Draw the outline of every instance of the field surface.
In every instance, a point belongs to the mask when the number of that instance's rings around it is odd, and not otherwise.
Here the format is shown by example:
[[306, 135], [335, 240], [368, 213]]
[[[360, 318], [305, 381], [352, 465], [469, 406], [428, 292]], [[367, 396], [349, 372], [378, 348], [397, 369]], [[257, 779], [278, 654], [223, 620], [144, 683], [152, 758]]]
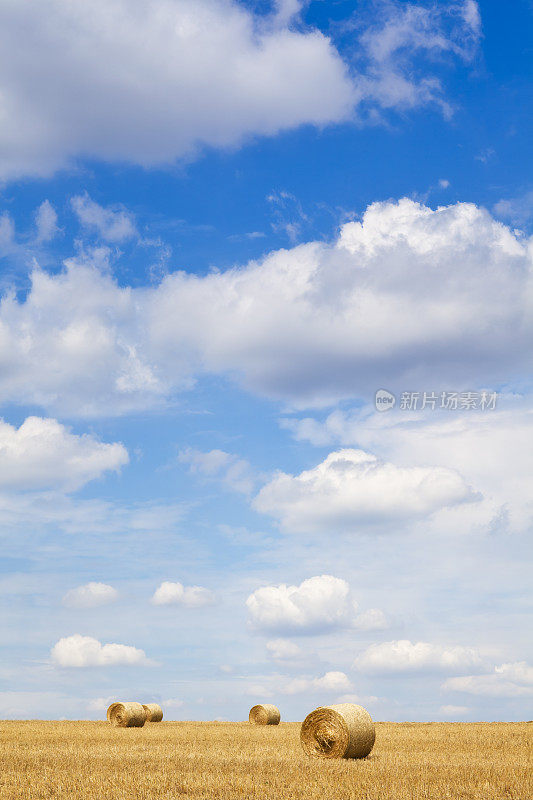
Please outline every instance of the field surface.
[[385, 800], [429, 799], [434, 800], [533, 800], [531, 765], [533, 725], [525, 723], [402, 723], [378, 723], [376, 743], [370, 757], [362, 761], [322, 760], [308, 759], [300, 748], [298, 723], [283, 723], [278, 727], [258, 728], [245, 723], [150, 723], [139, 729], [115, 729], [105, 722], [13, 722], [0, 722], [0, 797], [4, 800], [35, 800], [43, 798], [61, 798], [65, 800], [176, 800], [183, 798], [234, 800]]

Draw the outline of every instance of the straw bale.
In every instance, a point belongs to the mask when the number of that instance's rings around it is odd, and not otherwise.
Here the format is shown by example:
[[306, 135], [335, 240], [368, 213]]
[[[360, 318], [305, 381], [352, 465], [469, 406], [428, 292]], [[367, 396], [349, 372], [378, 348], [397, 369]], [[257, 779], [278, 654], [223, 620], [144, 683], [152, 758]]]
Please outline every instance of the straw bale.
[[364, 708], [358, 705], [349, 703], [345, 703], [324, 707], [319, 707], [308, 715], [302, 724], [300, 737], [302, 746], [307, 755], [324, 758], [364, 758], [371, 752], [375, 739], [375, 727], [370, 715]]

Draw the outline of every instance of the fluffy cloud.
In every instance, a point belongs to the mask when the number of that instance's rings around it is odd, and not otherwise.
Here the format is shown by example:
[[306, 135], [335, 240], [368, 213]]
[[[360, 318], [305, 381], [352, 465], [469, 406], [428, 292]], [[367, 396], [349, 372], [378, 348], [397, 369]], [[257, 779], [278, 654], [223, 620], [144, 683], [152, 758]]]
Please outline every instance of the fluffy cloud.
[[287, 639], [278, 638], [273, 640], [267, 641], [266, 646], [270, 656], [276, 660], [281, 661], [299, 657], [302, 651], [299, 646]]
[[[19, 303], [14, 294], [6, 294], [0, 306], [0, 399], [43, 406], [78, 416], [118, 413], [160, 403], [170, 390], [155, 373], [150, 359], [144, 353], [146, 344], [140, 334], [137, 302], [142, 298], [129, 288], [119, 288], [110, 276], [108, 266], [94, 253], [89, 264], [84, 258], [67, 262], [65, 272], [54, 277], [39, 269], [32, 274], [32, 287], [24, 303]], [[174, 386], [180, 388], [179, 367], [174, 358]], [[181, 388], [190, 385], [188, 378], [181, 383]]]
[[77, 587], [68, 591], [64, 596], [62, 600], [63, 605], [74, 608], [92, 608], [108, 604], [115, 601], [118, 597], [118, 593], [116, 589], [110, 585], [99, 582], [90, 582], [82, 586]]
[[31, 289], [23, 301], [8, 293], [0, 305], [0, 401], [32, 403], [76, 415], [119, 413], [163, 404], [172, 393], [189, 388], [199, 373], [229, 374], [254, 391], [301, 405], [327, 403], [344, 398], [369, 396], [382, 384], [392, 390], [470, 388], [513, 377], [529, 364], [532, 331], [531, 252], [529, 244], [475, 205], [459, 204], [434, 210], [406, 199], [393, 203], [376, 203], [368, 208], [361, 222], [347, 223], [334, 243], [315, 242], [270, 254], [260, 262], [204, 276], [173, 272], [154, 288], [118, 287], [101, 252], [67, 260], [64, 273], [50, 275], [39, 269], [33, 273]]
[[136, 235], [137, 233], [134, 220], [132, 214], [124, 209], [103, 208], [86, 194], [71, 198], [71, 205], [82, 226], [90, 230], [96, 231], [103, 240], [112, 243], [121, 242]]
[[50, 489], [73, 490], [111, 470], [117, 470], [128, 462], [128, 453], [121, 443], [102, 443], [90, 434], [76, 435], [54, 419], [45, 419], [38, 417], [28, 417], [18, 429], [0, 419], [0, 490], [43, 490]]
[[281, 693], [290, 695], [305, 692], [320, 692], [335, 693], [348, 691], [352, 688], [352, 684], [345, 673], [337, 671], [331, 671], [326, 673], [321, 677], [312, 679], [304, 678], [298, 678], [291, 680], [280, 689]]
[[284, 584], [259, 588], [247, 598], [246, 603], [252, 623], [256, 628], [267, 631], [291, 631], [297, 633], [313, 633], [343, 625], [349, 625], [354, 616], [356, 605], [350, 596], [350, 586], [345, 580], [329, 575], [323, 575], [306, 579], [298, 586]]
[[478, 499], [458, 473], [450, 469], [434, 467], [401, 467], [380, 461], [374, 456], [359, 450], [346, 449], [332, 453], [319, 465], [296, 476], [279, 473], [261, 489], [254, 501], [254, 509], [278, 518], [283, 528], [292, 532], [335, 530], [353, 530], [358, 524], [424, 517], [442, 508]]
[[361, 671], [371, 673], [387, 673], [412, 672], [430, 670], [441, 670], [456, 671], [467, 666], [479, 665], [481, 661], [478, 651], [473, 648], [457, 647], [445, 647], [425, 642], [412, 643], [408, 640], [398, 640], [372, 645], [355, 659], [354, 666]]
[[282, 424], [292, 430], [296, 437], [320, 445], [357, 443], [378, 453], [382, 458], [410, 466], [431, 463], [459, 471], [468, 483], [480, 491], [485, 499], [479, 503], [461, 508], [467, 517], [474, 511], [479, 523], [495, 531], [526, 530], [532, 518], [530, 479], [533, 469], [533, 451], [529, 445], [533, 432], [532, 397], [502, 393], [498, 399], [496, 409], [484, 412], [468, 411], [441, 411], [409, 412], [395, 409], [386, 413], [378, 413], [367, 408], [350, 412], [335, 410], [323, 421], [308, 417], [301, 419], [285, 419]]
[[102, 645], [96, 638], [77, 634], [62, 638], [55, 644], [51, 651], [51, 660], [60, 667], [79, 667], [133, 665], [149, 663], [143, 650], [127, 645], [111, 643]]
[[196, 586], [187, 587], [179, 582], [164, 581], [156, 590], [151, 600], [154, 605], [181, 605], [192, 608], [198, 608], [214, 604], [214, 596], [212, 592], [204, 587]]
[[240, 493], [249, 494], [253, 491], [256, 483], [256, 478], [248, 461], [237, 456], [218, 449], [205, 452], [192, 448], [188, 448], [179, 454], [180, 462], [188, 464], [192, 473], [219, 480], [231, 489]]
[[443, 685], [443, 689], [483, 696], [496, 697], [510, 697], [533, 696], [533, 668], [523, 661], [522, 662], [506, 663], [495, 667], [493, 673], [457, 677], [448, 679]]
[[[47, 174], [81, 156], [151, 165], [164, 164], [194, 153], [198, 145], [233, 146], [251, 134], [270, 134], [305, 123], [322, 124], [347, 117], [357, 95], [342, 61], [328, 39], [317, 31], [301, 33], [277, 26], [261, 25], [261, 18], [232, 0], [156, 0], [148, 4], [135, 0], [95, 0], [89, 7], [81, 0], [55, 0], [45, 8], [36, 0], [2, 3], [0, 14], [0, 46], [5, 58], [0, 74], [6, 124], [2, 126], [0, 172], [5, 177], [29, 173]], [[28, 72], [14, 43], [23, 29], [38, 68]]]
[[[449, 114], [439, 79], [429, 72], [428, 57], [438, 53], [467, 61], [479, 33], [473, 0], [449, 2], [442, 8], [411, 3], [381, 3], [381, 15], [374, 8], [356, 50], [357, 69], [343, 61], [330, 39], [314, 28], [297, 30], [289, 25], [303, 4], [297, 0], [278, 0], [273, 14], [256, 14], [234, 0], [93, 0], [89, 6], [81, 0], [54, 0], [45, 6], [37, 0], [8, 0], [0, 5], [0, 88], [3, 98], [4, 118], [0, 136], [0, 176], [46, 175], [83, 157], [159, 166], [194, 154], [200, 146], [233, 147], [254, 134], [270, 135], [306, 123], [321, 125], [350, 118], [355, 113], [376, 119], [376, 108], [403, 110], [435, 103]], [[35, 69], [29, 68], [16, 44], [23, 33], [34, 56]], [[366, 24], [360, 19], [354, 38]]]

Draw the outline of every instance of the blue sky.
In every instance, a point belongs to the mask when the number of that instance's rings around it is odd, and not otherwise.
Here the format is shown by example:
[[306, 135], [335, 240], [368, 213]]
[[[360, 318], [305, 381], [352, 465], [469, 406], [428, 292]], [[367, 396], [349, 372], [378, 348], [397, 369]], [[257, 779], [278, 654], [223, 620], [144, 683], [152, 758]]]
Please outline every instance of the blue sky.
[[[0, 495], [2, 630], [0, 717], [100, 719], [112, 699], [159, 700], [169, 719], [243, 719], [254, 702], [276, 701], [284, 719], [300, 719], [314, 707], [341, 699], [363, 703], [376, 719], [522, 719], [533, 692], [533, 652], [525, 635], [530, 607], [532, 251], [531, 3], [462, 2], [242, 2], [193, 0], [0, 3], [0, 249], [2, 302], [0, 308]], [[380, 412], [373, 401], [379, 388], [394, 393], [395, 407]]]

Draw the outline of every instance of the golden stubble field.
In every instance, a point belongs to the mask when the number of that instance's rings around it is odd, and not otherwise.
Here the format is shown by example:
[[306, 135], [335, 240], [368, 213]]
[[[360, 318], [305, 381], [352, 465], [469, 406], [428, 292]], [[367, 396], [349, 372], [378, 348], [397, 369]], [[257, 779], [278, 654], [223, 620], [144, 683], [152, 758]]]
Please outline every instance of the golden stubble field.
[[405, 800], [409, 798], [439, 800], [533, 800], [531, 769], [533, 725], [525, 723], [377, 723], [377, 741], [369, 758], [359, 761], [307, 759], [300, 748], [298, 723], [283, 723], [276, 727], [257, 727], [244, 723], [163, 722], [136, 729], [116, 729], [104, 722], [12, 722], [0, 722], [0, 797], [4, 800], [34, 800], [53, 797], [68, 800], [177, 800], [181, 798], [233, 800], [356, 800]]

